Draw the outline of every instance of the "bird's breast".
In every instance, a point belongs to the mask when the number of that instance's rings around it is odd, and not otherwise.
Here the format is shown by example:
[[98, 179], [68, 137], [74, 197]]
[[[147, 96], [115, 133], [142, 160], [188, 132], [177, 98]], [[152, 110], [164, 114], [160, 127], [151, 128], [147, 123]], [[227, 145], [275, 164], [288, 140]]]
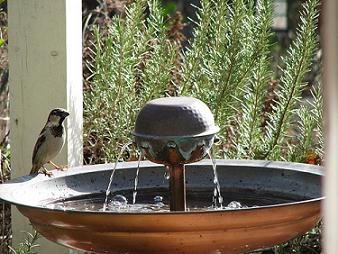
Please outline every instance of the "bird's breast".
[[46, 158], [49, 160], [53, 159], [60, 151], [62, 148], [64, 144], [65, 140], [65, 135], [60, 135], [62, 136], [57, 135], [55, 136], [52, 131], [49, 133], [48, 133], [46, 138], [44, 150], [46, 151]]
[[63, 135], [65, 130], [64, 129], [63, 125], [61, 123], [60, 125], [52, 127], [50, 130], [51, 134], [55, 137], [62, 137]]

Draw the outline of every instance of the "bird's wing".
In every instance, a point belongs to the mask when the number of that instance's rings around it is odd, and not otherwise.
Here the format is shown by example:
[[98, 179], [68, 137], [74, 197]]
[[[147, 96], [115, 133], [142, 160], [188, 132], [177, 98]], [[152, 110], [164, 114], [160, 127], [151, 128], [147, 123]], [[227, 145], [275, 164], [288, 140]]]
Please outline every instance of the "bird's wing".
[[37, 141], [34, 147], [32, 158], [32, 162], [34, 165], [35, 161], [35, 158], [37, 153], [39, 149], [46, 139], [46, 136], [45, 136], [43, 131], [42, 131], [39, 136]]

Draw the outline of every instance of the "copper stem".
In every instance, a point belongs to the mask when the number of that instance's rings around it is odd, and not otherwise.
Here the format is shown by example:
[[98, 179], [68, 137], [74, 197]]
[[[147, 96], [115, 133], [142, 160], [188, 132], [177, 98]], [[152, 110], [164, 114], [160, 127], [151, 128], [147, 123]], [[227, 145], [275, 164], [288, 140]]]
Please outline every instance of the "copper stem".
[[169, 166], [170, 174], [170, 187], [169, 185], [170, 191], [170, 210], [173, 211], [185, 211], [186, 207], [186, 198], [185, 177], [185, 168], [184, 164], [178, 164], [176, 165], [171, 165]]

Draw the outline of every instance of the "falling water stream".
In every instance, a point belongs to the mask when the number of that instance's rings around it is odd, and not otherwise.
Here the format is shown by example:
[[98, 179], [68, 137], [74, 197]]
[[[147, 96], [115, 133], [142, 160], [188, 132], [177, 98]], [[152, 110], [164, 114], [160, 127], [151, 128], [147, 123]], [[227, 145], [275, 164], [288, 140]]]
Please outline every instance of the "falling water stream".
[[223, 208], [223, 198], [221, 194], [221, 190], [218, 178], [217, 172], [217, 168], [216, 161], [211, 154], [209, 150], [208, 153], [207, 153], [212, 163], [213, 172], [214, 176], [213, 182], [215, 186], [214, 185], [213, 198], [213, 206], [216, 208]]
[[111, 185], [113, 180], [115, 171], [118, 163], [122, 156], [124, 152], [128, 147], [128, 146], [132, 144], [132, 142], [129, 142], [122, 147], [120, 152], [118, 156], [114, 165], [114, 167], [111, 174], [108, 186], [106, 190], [106, 195], [105, 200], [103, 206], [103, 211], [106, 211], [108, 202], [108, 199], [110, 192]]
[[133, 203], [131, 204], [135, 204], [136, 202], [137, 190], [138, 180], [140, 168], [140, 162], [143, 156], [142, 153], [140, 153], [138, 161], [138, 164], [135, 177], [134, 182], [133, 200]]

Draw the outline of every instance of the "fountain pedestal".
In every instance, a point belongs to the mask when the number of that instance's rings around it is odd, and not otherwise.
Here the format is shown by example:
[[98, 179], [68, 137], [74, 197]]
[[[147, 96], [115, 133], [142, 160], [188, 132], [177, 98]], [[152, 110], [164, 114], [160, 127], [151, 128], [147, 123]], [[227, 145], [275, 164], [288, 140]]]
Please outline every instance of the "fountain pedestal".
[[169, 185], [170, 185], [169, 189], [170, 193], [170, 210], [173, 211], [185, 211], [186, 209], [186, 196], [185, 175], [185, 166], [182, 164], [176, 164], [178, 165], [169, 166], [170, 181]]

